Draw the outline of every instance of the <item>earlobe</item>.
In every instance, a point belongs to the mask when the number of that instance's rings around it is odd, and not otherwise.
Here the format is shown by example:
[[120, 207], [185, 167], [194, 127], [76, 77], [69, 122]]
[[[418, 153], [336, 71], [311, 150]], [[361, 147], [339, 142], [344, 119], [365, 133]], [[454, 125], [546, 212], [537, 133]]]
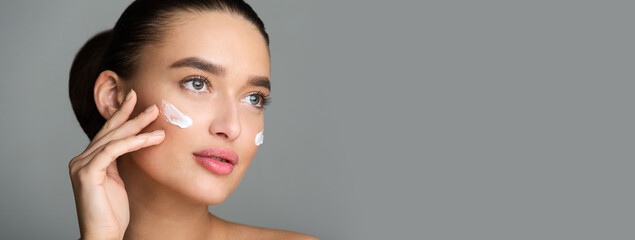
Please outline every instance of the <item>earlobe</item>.
[[105, 70], [97, 77], [94, 88], [94, 100], [97, 107], [100, 113], [105, 119], [109, 119], [119, 108], [122, 102], [125, 95], [124, 90], [122, 79], [114, 72], [109, 70]]

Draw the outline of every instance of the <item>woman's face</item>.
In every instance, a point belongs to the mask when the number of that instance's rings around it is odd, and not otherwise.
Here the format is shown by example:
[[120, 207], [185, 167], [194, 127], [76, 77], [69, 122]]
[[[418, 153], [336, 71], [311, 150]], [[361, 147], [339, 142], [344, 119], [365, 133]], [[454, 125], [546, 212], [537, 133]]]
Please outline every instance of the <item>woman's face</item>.
[[[238, 185], [258, 148], [255, 142], [256, 135], [263, 130], [263, 96], [269, 96], [270, 62], [268, 48], [264, 38], [255, 26], [240, 16], [217, 12], [181, 13], [169, 27], [159, 44], [151, 45], [142, 51], [138, 73], [126, 83], [137, 92], [138, 100], [133, 116], [155, 103], [160, 109], [164, 99], [193, 120], [191, 127], [183, 128], [169, 123], [163, 113], [142, 132], [164, 129], [167, 136], [161, 144], [131, 153], [135, 165], [142, 175], [155, 181], [148, 186], [161, 186], [200, 203], [217, 204], [223, 201]], [[210, 148], [221, 148], [238, 154], [238, 160], [229, 174], [218, 173], [203, 166], [199, 161], [201, 151]]]

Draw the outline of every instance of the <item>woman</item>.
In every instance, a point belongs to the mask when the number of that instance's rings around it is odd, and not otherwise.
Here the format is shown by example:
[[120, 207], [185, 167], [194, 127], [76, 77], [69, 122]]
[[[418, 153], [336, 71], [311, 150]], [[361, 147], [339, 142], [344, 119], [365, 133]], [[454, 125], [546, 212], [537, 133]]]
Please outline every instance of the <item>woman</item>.
[[77, 119], [91, 141], [85, 151], [70, 161], [69, 169], [74, 192], [82, 239], [316, 239], [311, 236], [294, 232], [253, 227], [225, 221], [209, 213], [208, 206], [218, 204], [225, 200], [238, 184], [262, 141], [263, 113], [270, 91], [270, 61], [267, 35], [262, 22], [249, 5], [241, 1], [221, 0], [136, 0], [126, 9], [112, 30], [101, 33], [89, 40], [76, 56], [70, 74], [70, 97]]

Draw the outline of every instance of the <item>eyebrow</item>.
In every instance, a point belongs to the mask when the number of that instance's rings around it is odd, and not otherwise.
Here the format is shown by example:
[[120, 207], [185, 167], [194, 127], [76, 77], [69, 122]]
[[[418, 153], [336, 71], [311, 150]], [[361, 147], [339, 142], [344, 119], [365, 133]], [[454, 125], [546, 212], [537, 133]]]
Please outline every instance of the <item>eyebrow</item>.
[[[221, 76], [225, 75], [226, 71], [224, 67], [207, 61], [197, 57], [189, 57], [177, 61], [170, 66], [170, 68], [189, 67], [199, 69], [208, 72], [212, 74]], [[259, 87], [263, 87], [271, 91], [271, 86], [270, 81], [267, 77], [257, 76], [251, 76], [248, 81], [248, 85]]]
[[254, 76], [250, 78], [248, 82], [249, 85], [259, 87], [263, 87], [270, 91], [271, 91], [271, 86], [269, 78], [263, 77]]
[[225, 68], [219, 65], [214, 64], [199, 58], [195, 57], [189, 57], [180, 60], [174, 63], [169, 67], [171, 68], [188, 67], [199, 69], [216, 75], [221, 75], [221, 76], [225, 74]]

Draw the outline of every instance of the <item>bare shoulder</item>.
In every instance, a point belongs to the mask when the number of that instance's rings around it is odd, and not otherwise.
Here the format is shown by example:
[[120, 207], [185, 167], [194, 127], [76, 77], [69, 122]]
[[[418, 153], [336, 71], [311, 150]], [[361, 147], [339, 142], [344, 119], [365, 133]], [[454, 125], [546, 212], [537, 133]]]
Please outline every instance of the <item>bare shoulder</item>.
[[250, 236], [256, 236], [260, 239], [292, 239], [313, 240], [319, 239], [313, 236], [301, 233], [291, 231], [274, 229], [263, 228], [257, 227], [247, 226], [245, 227], [252, 228], [251, 232], [255, 234]]
[[234, 239], [259, 239], [263, 240], [274, 239], [290, 239], [313, 240], [319, 240], [316, 237], [306, 234], [291, 231], [258, 227], [235, 223], [227, 222], [230, 229], [232, 229], [232, 235], [235, 234]]

